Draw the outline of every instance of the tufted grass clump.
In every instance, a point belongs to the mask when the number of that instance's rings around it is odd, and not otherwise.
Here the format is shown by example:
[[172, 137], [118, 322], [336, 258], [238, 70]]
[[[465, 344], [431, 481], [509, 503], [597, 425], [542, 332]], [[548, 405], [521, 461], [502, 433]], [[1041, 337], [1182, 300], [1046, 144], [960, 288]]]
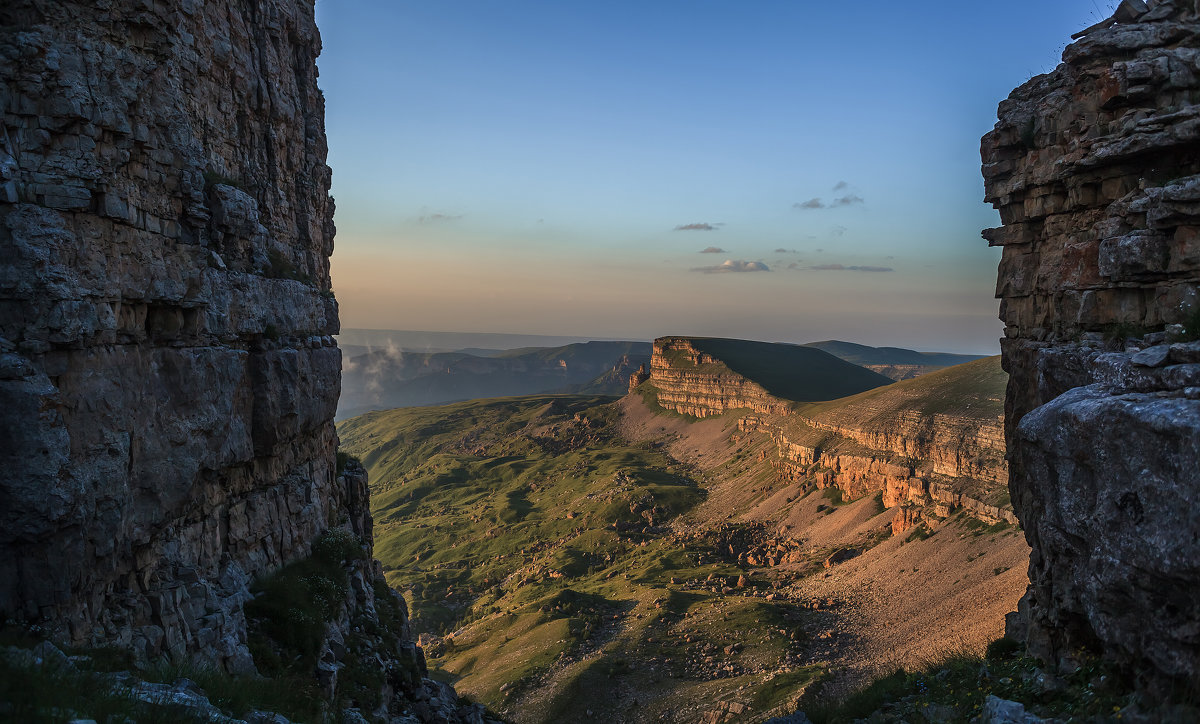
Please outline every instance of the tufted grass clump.
[[349, 578], [342, 564], [365, 557], [362, 545], [352, 533], [343, 529], [333, 529], [322, 535], [314, 544], [312, 556], [288, 565], [251, 588], [256, 597], [244, 606], [250, 629], [248, 642], [257, 667], [269, 675], [310, 672], [315, 665], [324, 637], [326, 624], [335, 619], [349, 591]]

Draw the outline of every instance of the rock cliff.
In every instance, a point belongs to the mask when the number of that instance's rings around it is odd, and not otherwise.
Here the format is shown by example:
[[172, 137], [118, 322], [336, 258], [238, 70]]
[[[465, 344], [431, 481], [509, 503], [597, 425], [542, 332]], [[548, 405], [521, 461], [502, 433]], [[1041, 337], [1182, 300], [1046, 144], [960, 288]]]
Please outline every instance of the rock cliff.
[[1033, 78], [1000, 104], [996, 128], [982, 139], [982, 157], [987, 199], [999, 210], [1003, 227], [983, 232], [990, 244], [1003, 248], [997, 288], [1005, 330], [1003, 360], [1010, 377], [1005, 407], [1013, 503], [1032, 549], [1029, 591], [1022, 605], [1028, 625], [1015, 618], [1011, 633], [1026, 637], [1032, 650], [1046, 659], [1064, 661], [1080, 648], [1096, 649], [1150, 681], [1200, 682], [1200, 600], [1195, 595], [1200, 579], [1200, 346], [1190, 341], [1200, 335], [1200, 104], [1200, 13], [1192, 2], [1125, 0], [1112, 20], [1090, 28], [1063, 53], [1063, 63], [1051, 73]]
[[[116, 644], [146, 658], [200, 659], [236, 672], [253, 672], [243, 609], [252, 581], [308, 554], [319, 535], [339, 526], [369, 547], [371, 524], [362, 472], [338, 474], [333, 420], [339, 387], [338, 317], [328, 275], [334, 228], [323, 114], [315, 62], [320, 49], [311, 0], [223, 3], [140, 1], [9, 0], [0, 7], [0, 466], [0, 617], [43, 626], [56, 640], [85, 645]], [[367, 589], [348, 597], [348, 613], [373, 606]], [[358, 565], [351, 579], [370, 582], [379, 576], [371, 566]]]
[[1001, 409], [1005, 377], [994, 357], [932, 373], [833, 402], [797, 406], [787, 419], [757, 416], [740, 419], [739, 429], [764, 431], [775, 441], [779, 458], [776, 465], [784, 479], [840, 489], [849, 500], [879, 491], [886, 507], [900, 506], [893, 527], [898, 534], [925, 520], [934, 521], [961, 509], [981, 521], [1016, 523], [1005, 486], [1007, 476]]
[[676, 337], [664, 337], [654, 341], [649, 378], [659, 405], [667, 409], [700, 418], [735, 409], [747, 409], [766, 414], [787, 415], [796, 400], [827, 400], [852, 394], [890, 383], [888, 378], [839, 359], [818, 349], [792, 345], [721, 339]]
[[[777, 468], [782, 479], [838, 488], [850, 500], [881, 490], [886, 507], [903, 506], [897, 513], [897, 533], [927, 520], [933, 522], [961, 509], [983, 521], [1017, 523], [1005, 485], [1008, 476], [1003, 433], [1003, 389], [1007, 378], [994, 357], [955, 366], [893, 384], [872, 384], [872, 389], [825, 402], [797, 402], [803, 393], [787, 400], [769, 391], [755, 379], [735, 370], [741, 348], [723, 349], [712, 344], [731, 341], [670, 337], [656, 340], [649, 377], [631, 376], [631, 393], [642, 389], [663, 408], [702, 418], [734, 409], [756, 412], [737, 421], [740, 431], [770, 434], [778, 451]], [[809, 371], [804, 365], [786, 366], [768, 358], [776, 350], [753, 350], [769, 374], [777, 370], [802, 378]], [[816, 369], [808, 391], [831, 389], [830, 378], [845, 370]], [[786, 345], [762, 345], [767, 348], [804, 349]], [[886, 379], [858, 368], [856, 382], [864, 374]], [[806, 399], [831, 400], [813, 395]]]

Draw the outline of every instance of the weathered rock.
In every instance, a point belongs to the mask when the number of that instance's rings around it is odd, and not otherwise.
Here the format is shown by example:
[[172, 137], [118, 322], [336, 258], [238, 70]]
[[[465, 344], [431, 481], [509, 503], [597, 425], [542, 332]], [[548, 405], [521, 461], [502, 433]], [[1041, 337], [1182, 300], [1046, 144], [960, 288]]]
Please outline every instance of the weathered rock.
[[1013, 504], [1032, 547], [1029, 591], [1020, 609], [1028, 616], [1009, 630], [1023, 634], [1034, 652], [1053, 663], [1080, 647], [1096, 649], [1150, 681], [1200, 682], [1200, 610], [1193, 598], [1200, 583], [1196, 530], [1200, 530], [1200, 417], [1192, 390], [1200, 379], [1192, 347], [1169, 344], [1200, 316], [1200, 156], [1200, 114], [1193, 102], [1200, 90], [1200, 24], [1194, 3], [1160, 2], [1150, 7], [1125, 1], [1112, 20], [1093, 27], [1064, 51], [1062, 66], [1019, 87], [999, 108], [999, 123], [982, 141], [986, 198], [998, 208], [1004, 227], [983, 233], [992, 245], [1004, 247], [997, 288], [1006, 329], [1002, 357], [1010, 377], [1005, 408]]
[[1002, 699], [993, 695], [988, 695], [984, 705], [984, 710], [980, 718], [981, 724], [1040, 724], [1047, 720], [1027, 712], [1023, 704], [1013, 701]]
[[[152, 0], [6, 0], [0, 14], [0, 470], [0, 618], [41, 625], [56, 641], [130, 648], [137, 656], [213, 663], [235, 673], [254, 673], [243, 610], [252, 581], [308, 554], [320, 534], [342, 526], [370, 548], [371, 529], [365, 473], [357, 464], [338, 471], [333, 420], [340, 382], [337, 305], [330, 291], [329, 263], [334, 233], [323, 111], [315, 61], [320, 48], [312, 0], [268, 0], [247, 4]], [[452, 689], [425, 681], [423, 657], [407, 637], [403, 613], [391, 632], [369, 646], [387, 672], [384, 715], [423, 695], [422, 721], [479, 720], [478, 710], [460, 710]], [[383, 573], [362, 560], [350, 566], [351, 590], [329, 634], [326, 667], [330, 689], [336, 688], [342, 641], [377, 618]]]
[[251, 671], [241, 610], [252, 578], [306, 554], [314, 538], [340, 518], [363, 519], [366, 501], [351, 500], [334, 470], [333, 412], [337, 397], [340, 355], [331, 336], [339, 328], [327, 270], [333, 231], [321, 96], [314, 79], [319, 42], [310, 3], [274, 0], [252, 11], [191, 2], [96, 3], [13, 0], [0, 8], [0, 91], [5, 99], [0, 157], [7, 200], [0, 204], [0, 332], [6, 341], [0, 369], [0, 496], [0, 616], [47, 623], [56, 636], [78, 643], [117, 643], [145, 656], [203, 657], [232, 670]]

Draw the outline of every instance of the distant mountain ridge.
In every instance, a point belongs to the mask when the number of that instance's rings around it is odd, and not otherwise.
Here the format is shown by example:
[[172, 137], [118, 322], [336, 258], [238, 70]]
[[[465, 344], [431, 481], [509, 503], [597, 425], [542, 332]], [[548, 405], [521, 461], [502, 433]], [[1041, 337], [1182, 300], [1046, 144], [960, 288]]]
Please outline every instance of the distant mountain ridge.
[[898, 381], [913, 378], [940, 369], [965, 363], [986, 357], [982, 355], [971, 355], [937, 352], [922, 352], [898, 347], [875, 347], [836, 340], [828, 340], [817, 342], [807, 343], [801, 346], [819, 349], [852, 363], [856, 364]]
[[540, 347], [505, 350], [474, 350], [488, 355], [471, 354], [465, 351], [431, 353], [407, 351], [391, 346], [348, 357], [343, 360], [342, 394], [338, 409], [338, 419], [345, 419], [372, 410], [439, 404], [470, 399], [558, 392], [585, 392], [591, 394], [624, 394], [630, 374], [650, 358], [651, 344], [643, 342], [619, 341], [591, 341], [555, 347]]
[[[649, 367], [652, 346], [646, 342], [591, 340], [554, 345], [537, 343], [575, 338], [523, 335], [397, 331], [391, 330], [345, 330], [338, 338], [343, 354], [343, 379], [337, 419], [344, 419], [372, 410], [439, 404], [470, 399], [546, 393], [625, 394], [630, 377], [644, 364]], [[946, 353], [929, 353], [893, 347], [878, 348], [833, 340], [802, 345], [695, 337], [707, 351], [723, 359], [733, 373], [741, 374], [780, 398], [801, 401], [828, 399], [869, 389], [871, 385], [816, 389], [844, 375], [861, 376], [866, 370], [893, 380], [907, 379], [978, 358]], [[791, 373], [823, 360], [803, 376]], [[842, 371], [831, 376], [832, 365]], [[837, 360], [850, 364], [839, 368]]]

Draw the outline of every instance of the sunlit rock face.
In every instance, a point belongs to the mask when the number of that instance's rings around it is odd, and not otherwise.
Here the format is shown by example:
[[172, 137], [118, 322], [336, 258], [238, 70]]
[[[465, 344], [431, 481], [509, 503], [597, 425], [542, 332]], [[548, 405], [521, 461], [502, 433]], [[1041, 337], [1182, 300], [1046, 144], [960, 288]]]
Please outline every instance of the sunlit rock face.
[[773, 396], [759, 384], [723, 366], [722, 362], [700, 349], [692, 340], [682, 337], [666, 337], [655, 340], [648, 377], [658, 389], [658, 403], [667, 409], [700, 418], [720, 414], [731, 409], [750, 409], [761, 413], [788, 414], [791, 406], [785, 401]]
[[1186, 341], [1200, 334], [1200, 65], [1200, 22], [1193, 2], [1123, 3], [1114, 24], [1095, 28], [1064, 51], [1064, 62], [1052, 73], [1031, 79], [1000, 105], [997, 127], [983, 139], [982, 156], [987, 199], [999, 209], [1004, 226], [983, 233], [992, 245], [1003, 247], [997, 290], [1005, 323], [1004, 364], [1010, 376], [1006, 405], [1012, 499], [1032, 549], [1029, 591], [1023, 605], [1029, 626], [1015, 625], [1035, 652], [1053, 661], [1069, 658], [1080, 646], [1100, 651], [1151, 681], [1200, 680], [1200, 472], [1200, 346]]
[[336, 436], [332, 422], [339, 389], [338, 319], [328, 277], [333, 231], [322, 101], [314, 62], [320, 48], [311, 1], [274, 0], [252, 3], [8, 0], [0, 6], [0, 506], [0, 616], [45, 624], [57, 635], [79, 643], [117, 643], [145, 655], [196, 655], [235, 670], [250, 668], [242, 609], [251, 579], [307, 552], [316, 535], [341, 522], [369, 533], [365, 504], [335, 472]]

